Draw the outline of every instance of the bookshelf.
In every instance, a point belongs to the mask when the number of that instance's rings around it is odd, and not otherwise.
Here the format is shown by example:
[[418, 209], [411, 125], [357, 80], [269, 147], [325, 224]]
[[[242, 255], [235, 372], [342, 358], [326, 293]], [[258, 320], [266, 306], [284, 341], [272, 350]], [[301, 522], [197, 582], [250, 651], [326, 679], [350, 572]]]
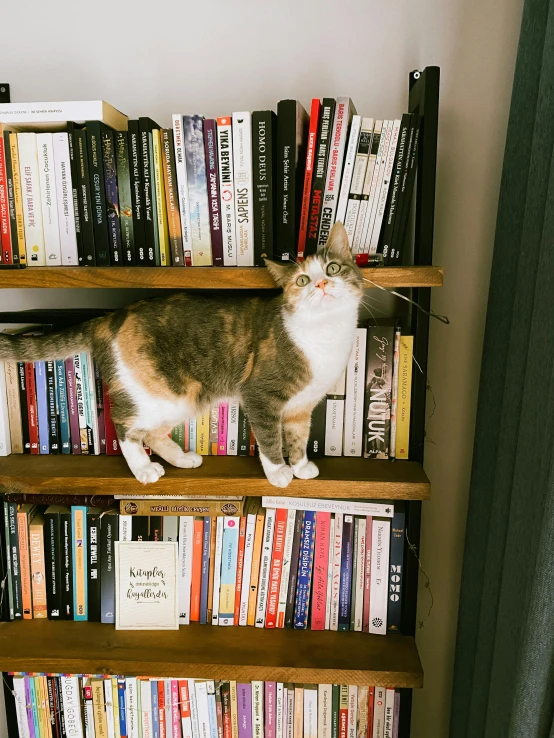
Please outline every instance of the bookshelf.
[[[410, 549], [418, 552], [421, 517], [421, 501], [430, 497], [430, 483], [423, 469], [429, 315], [412, 307], [407, 321], [414, 338], [414, 359], [421, 371], [414, 372], [411, 420], [410, 461], [393, 462], [342, 458], [317, 459], [321, 474], [316, 481], [294, 480], [286, 490], [270, 488], [256, 459], [240, 457], [207, 458], [198, 470], [182, 470], [166, 467], [166, 475], [156, 484], [145, 488], [132, 477], [122, 457], [7, 457], [0, 462], [0, 491], [35, 494], [111, 495], [116, 494], [220, 493], [251, 495], [273, 494], [310, 497], [405, 500], [406, 506], [406, 532], [410, 545], [406, 547], [401, 635], [376, 636], [352, 632], [275, 630], [188, 625], [177, 631], [136, 632], [118, 631], [100, 623], [38, 620], [0, 624], [0, 671], [20, 671], [167, 676], [183, 674], [206, 679], [268, 680], [302, 683], [316, 682], [383, 685], [402, 689], [399, 737], [406, 738], [410, 735], [411, 689], [423, 687], [423, 670], [415, 643], [418, 573], [418, 561]], [[364, 277], [386, 288], [405, 289], [424, 310], [429, 310], [431, 289], [443, 285], [443, 268], [432, 265], [439, 81], [438, 66], [409, 74], [409, 112], [422, 115], [415, 204], [414, 266], [362, 269]], [[259, 268], [34, 268], [0, 271], [0, 288], [63, 288], [251, 290], [276, 289], [267, 270]]]

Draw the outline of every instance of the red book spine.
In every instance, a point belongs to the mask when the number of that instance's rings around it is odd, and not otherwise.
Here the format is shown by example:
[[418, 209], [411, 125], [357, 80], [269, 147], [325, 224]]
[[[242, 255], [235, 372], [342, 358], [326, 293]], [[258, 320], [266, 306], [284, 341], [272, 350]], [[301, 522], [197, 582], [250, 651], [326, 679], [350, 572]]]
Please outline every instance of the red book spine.
[[317, 519], [314, 558], [313, 583], [311, 630], [324, 630], [326, 613], [330, 535], [330, 527], [331, 513], [318, 512]]
[[13, 265], [13, 256], [10, 232], [10, 222], [8, 206], [7, 181], [4, 141], [2, 133], [2, 128], [0, 125], [0, 230], [1, 252], [0, 264], [9, 265]]
[[180, 714], [182, 719], [189, 718], [191, 717], [190, 708], [190, 699], [189, 694], [188, 683], [186, 679], [178, 681], [179, 693], [179, 698]]
[[223, 738], [232, 738], [231, 713], [230, 686], [229, 682], [224, 682], [221, 687], [222, 712], [223, 714]]
[[374, 707], [374, 687], [370, 686], [369, 688], [368, 709], [368, 735], [369, 737], [373, 736], [373, 729]]
[[255, 455], [256, 441], [253, 431], [251, 429], [250, 434], [249, 453], [250, 457]]
[[159, 725], [159, 738], [166, 738], [166, 731], [165, 708], [165, 684], [163, 679], [159, 679], [157, 683], [158, 691], [158, 703]]
[[348, 705], [346, 708], [342, 707], [339, 710], [339, 738], [347, 738], [348, 734]]
[[286, 509], [277, 509], [275, 517], [275, 522], [273, 546], [270, 568], [270, 576], [268, 588], [266, 619], [265, 628], [276, 628], [277, 616], [284, 547], [288, 512]]
[[366, 523], [366, 541], [365, 564], [364, 589], [363, 616], [362, 628], [363, 632], [369, 632], [370, 591], [371, 583], [371, 562], [372, 540], [372, 517], [368, 515]]
[[237, 558], [236, 586], [235, 591], [234, 620], [235, 625], [239, 625], [240, 613], [240, 605], [244, 563], [245, 540], [246, 528], [246, 517], [241, 517], [239, 532], [239, 544]]
[[39, 438], [38, 433], [37, 410], [35, 375], [33, 362], [25, 362], [25, 374], [27, 393], [27, 402], [30, 448], [30, 454], [39, 454]]
[[298, 261], [303, 261], [307, 235], [311, 196], [311, 189], [317, 140], [317, 136], [321, 107], [321, 103], [319, 99], [312, 99], [310, 115], [310, 122], [309, 126], [303, 192], [301, 206], [298, 246], [297, 257]]
[[111, 409], [112, 407], [107, 387], [104, 382], [103, 387], [104, 417], [106, 444], [106, 455], [122, 455], [115, 427], [111, 415]]
[[200, 617], [201, 584], [202, 576], [202, 563], [203, 533], [204, 521], [202, 516], [194, 519], [193, 545], [192, 568], [191, 595], [190, 620], [199, 623]]

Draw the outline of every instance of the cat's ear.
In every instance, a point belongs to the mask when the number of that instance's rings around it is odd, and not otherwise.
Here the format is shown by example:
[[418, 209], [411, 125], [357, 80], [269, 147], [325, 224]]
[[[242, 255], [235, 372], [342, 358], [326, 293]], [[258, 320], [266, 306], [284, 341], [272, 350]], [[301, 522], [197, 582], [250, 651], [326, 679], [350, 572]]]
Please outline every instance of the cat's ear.
[[328, 251], [332, 252], [344, 259], [352, 259], [352, 256], [348, 240], [348, 236], [346, 230], [341, 222], [336, 222], [330, 231], [326, 247]]
[[266, 259], [264, 259], [266, 267], [267, 267], [275, 283], [280, 287], [284, 287], [290, 279], [292, 274], [296, 269], [296, 265], [295, 264], [280, 263]]

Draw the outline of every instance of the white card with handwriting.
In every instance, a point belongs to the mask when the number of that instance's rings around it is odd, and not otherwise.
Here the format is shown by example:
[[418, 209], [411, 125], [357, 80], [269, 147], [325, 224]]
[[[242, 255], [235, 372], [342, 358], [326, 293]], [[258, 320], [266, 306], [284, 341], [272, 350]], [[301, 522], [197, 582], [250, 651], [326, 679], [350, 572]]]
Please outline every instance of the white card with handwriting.
[[116, 572], [116, 612], [115, 627], [119, 630], [173, 630], [179, 628], [178, 597], [178, 542], [115, 542]]

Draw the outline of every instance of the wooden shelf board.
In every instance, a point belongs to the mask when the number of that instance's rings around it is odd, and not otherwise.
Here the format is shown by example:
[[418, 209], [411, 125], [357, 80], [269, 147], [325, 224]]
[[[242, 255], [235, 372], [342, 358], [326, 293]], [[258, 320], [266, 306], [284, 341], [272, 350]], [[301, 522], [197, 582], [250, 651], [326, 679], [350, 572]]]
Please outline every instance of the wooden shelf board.
[[284, 490], [274, 488], [267, 482], [258, 459], [249, 457], [205, 457], [201, 467], [190, 470], [172, 467], [163, 461], [167, 473], [156, 483], [143, 486], [132, 475], [123, 457], [107, 456], [45, 456], [11, 455], [0, 460], [0, 486], [11, 492], [35, 493], [97, 494], [102, 495], [125, 494], [240, 494], [250, 496], [277, 495], [330, 498], [428, 499], [430, 495], [430, 483], [419, 462], [375, 460], [342, 457], [317, 459], [321, 475], [315, 480], [295, 480]]
[[117, 631], [111, 626], [98, 623], [56, 622], [45, 620], [0, 623], [0, 671], [52, 672], [174, 677], [182, 676], [207, 679], [264, 680], [303, 683], [332, 683], [417, 688], [423, 686], [423, 670], [413, 638], [398, 635], [382, 636], [358, 633], [282, 629], [270, 630], [246, 627], [232, 629], [202, 625], [183, 626], [179, 631]]
[[[275, 284], [266, 268], [200, 267], [191, 268], [99, 267], [29, 267], [25, 269], [12, 269], [0, 270], [0, 288], [113, 288], [206, 289], [276, 289]], [[441, 267], [429, 266], [408, 266], [400, 267], [364, 268], [362, 272], [365, 278], [385, 287], [441, 287], [443, 282], [443, 271]]]

